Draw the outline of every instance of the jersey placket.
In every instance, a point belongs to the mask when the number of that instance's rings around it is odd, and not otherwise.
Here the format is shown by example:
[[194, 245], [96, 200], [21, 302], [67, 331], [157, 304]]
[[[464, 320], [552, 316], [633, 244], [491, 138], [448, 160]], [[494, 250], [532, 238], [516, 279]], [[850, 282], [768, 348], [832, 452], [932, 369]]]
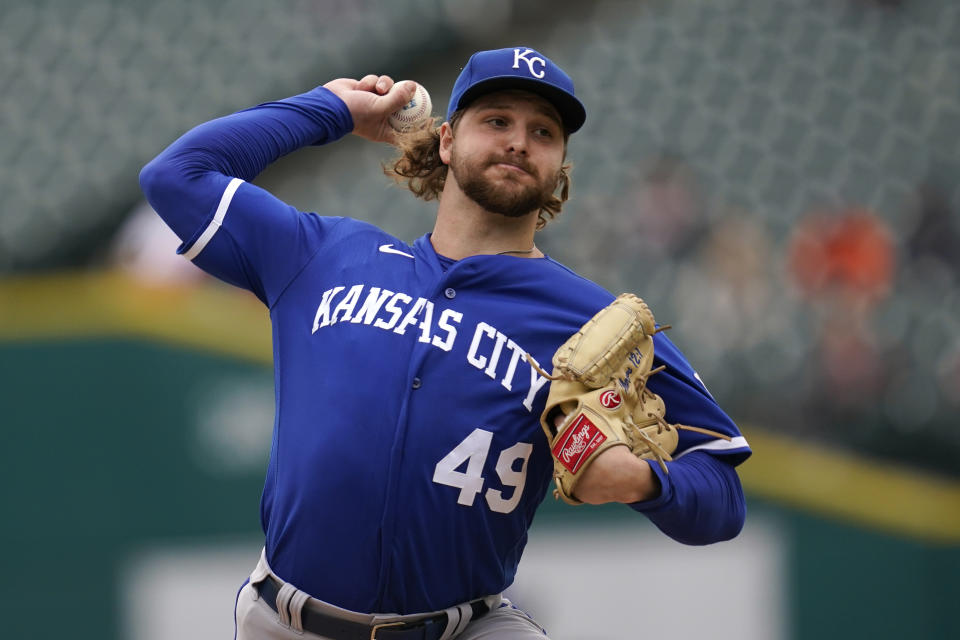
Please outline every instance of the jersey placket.
[[[416, 401], [416, 395], [425, 382], [435, 384], [444, 382], [428, 375], [423, 368], [428, 356], [436, 347], [430, 341], [425, 342], [415, 337], [419, 332], [418, 328], [410, 337], [414, 344], [405, 374], [407, 381], [407, 391], [398, 416], [393, 445], [391, 449], [387, 493], [381, 525], [380, 550], [380, 573], [377, 598], [378, 610], [395, 609], [395, 602], [388, 602], [394, 580], [391, 558], [393, 541], [397, 532], [398, 514], [403, 513], [403, 496], [398, 495], [404, 470], [404, 456], [409, 425], [410, 404]], [[410, 293], [421, 296], [433, 304], [433, 322], [437, 322], [443, 309], [457, 296], [455, 269], [444, 272], [434, 256], [428, 256], [432, 259], [419, 261], [422, 269], [419, 290]]]

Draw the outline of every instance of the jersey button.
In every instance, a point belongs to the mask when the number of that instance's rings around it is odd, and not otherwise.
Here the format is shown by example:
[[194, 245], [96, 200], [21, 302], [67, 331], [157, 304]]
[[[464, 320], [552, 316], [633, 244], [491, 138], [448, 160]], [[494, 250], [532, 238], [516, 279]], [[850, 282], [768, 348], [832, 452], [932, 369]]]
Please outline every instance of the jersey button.
[[451, 288], [446, 288], [444, 294], [448, 299], [452, 299], [456, 297], [456, 293], [455, 289]]
[[421, 379], [419, 377], [415, 377], [412, 381], [412, 388], [414, 389], [418, 389], [421, 387], [422, 383]]

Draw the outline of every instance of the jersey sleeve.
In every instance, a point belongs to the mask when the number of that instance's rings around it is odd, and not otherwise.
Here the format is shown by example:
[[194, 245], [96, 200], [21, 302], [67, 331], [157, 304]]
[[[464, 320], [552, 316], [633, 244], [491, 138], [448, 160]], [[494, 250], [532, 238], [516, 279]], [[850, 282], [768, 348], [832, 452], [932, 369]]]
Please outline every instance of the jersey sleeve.
[[662, 332], [655, 336], [654, 367], [665, 365], [666, 369], [652, 376], [647, 386], [662, 397], [666, 408], [665, 418], [669, 423], [683, 424], [712, 430], [728, 436], [728, 440], [686, 430], [679, 430], [679, 442], [674, 458], [699, 449], [715, 455], [724, 456], [729, 463], [736, 465], [747, 459], [751, 453], [749, 445], [735, 423], [716, 402], [698, 375], [682, 353]]
[[694, 451], [667, 463], [669, 473], [665, 473], [655, 461], [647, 461], [661, 488], [660, 495], [649, 501], [630, 504], [630, 508], [645, 515], [665, 534], [681, 543], [693, 545], [704, 545], [731, 539], [739, 534], [745, 522], [746, 504], [740, 480], [735, 467], [729, 462], [730, 456], [715, 456], [706, 451]]
[[321, 247], [327, 230], [340, 220], [304, 214], [250, 183], [269, 163], [303, 146], [325, 144], [336, 140], [353, 130], [353, 120], [344, 102], [322, 86], [311, 91], [279, 101], [265, 103], [194, 127], [147, 164], [140, 173], [140, 185], [151, 205], [183, 242], [179, 252], [212, 275], [253, 292], [270, 307], [283, 289]]
[[286, 287], [302, 269], [332, 238], [331, 232], [344, 218], [326, 217], [302, 212], [280, 200], [265, 190], [234, 177], [226, 185], [214, 213], [207, 223], [179, 247], [178, 252], [208, 273], [222, 280], [253, 292], [267, 306], [271, 308]]

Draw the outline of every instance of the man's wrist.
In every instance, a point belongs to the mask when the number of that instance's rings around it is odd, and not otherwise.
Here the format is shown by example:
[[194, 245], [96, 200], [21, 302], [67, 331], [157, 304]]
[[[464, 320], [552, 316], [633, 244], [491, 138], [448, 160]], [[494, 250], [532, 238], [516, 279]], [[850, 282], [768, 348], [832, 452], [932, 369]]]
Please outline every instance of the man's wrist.
[[646, 460], [639, 459], [625, 446], [617, 446], [602, 452], [583, 472], [583, 476], [574, 491], [574, 496], [585, 503], [600, 504], [611, 502], [619, 502], [629, 504], [657, 499], [660, 494], [660, 484], [659, 479]]
[[638, 459], [639, 464], [636, 485], [632, 494], [625, 499], [620, 501], [629, 504], [640, 502], [644, 502], [656, 499], [661, 494], [661, 485], [658, 477], [646, 460]]

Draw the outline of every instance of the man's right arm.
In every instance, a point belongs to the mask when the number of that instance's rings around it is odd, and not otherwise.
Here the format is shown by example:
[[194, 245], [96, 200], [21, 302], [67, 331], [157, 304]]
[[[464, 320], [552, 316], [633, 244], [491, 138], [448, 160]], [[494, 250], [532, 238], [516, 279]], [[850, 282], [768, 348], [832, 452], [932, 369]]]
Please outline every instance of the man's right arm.
[[304, 146], [333, 142], [353, 130], [353, 120], [345, 103], [328, 89], [319, 87], [312, 91], [280, 101], [265, 103], [200, 125], [187, 132], [144, 167], [140, 174], [140, 185], [150, 204], [183, 241], [188, 241], [210, 218], [232, 178], [250, 181], [278, 158]]
[[140, 171], [140, 184], [151, 205], [184, 243], [178, 251], [203, 269], [222, 280], [252, 291], [269, 307], [299, 269], [320, 248], [333, 219], [301, 215], [299, 211], [248, 182], [279, 157], [305, 146], [330, 143], [351, 132], [367, 139], [392, 142], [387, 120], [390, 114], [408, 101], [415, 84], [394, 82], [385, 76], [368, 76], [361, 80], [339, 79], [303, 94], [275, 102], [269, 102], [199, 125], [178, 139]]

